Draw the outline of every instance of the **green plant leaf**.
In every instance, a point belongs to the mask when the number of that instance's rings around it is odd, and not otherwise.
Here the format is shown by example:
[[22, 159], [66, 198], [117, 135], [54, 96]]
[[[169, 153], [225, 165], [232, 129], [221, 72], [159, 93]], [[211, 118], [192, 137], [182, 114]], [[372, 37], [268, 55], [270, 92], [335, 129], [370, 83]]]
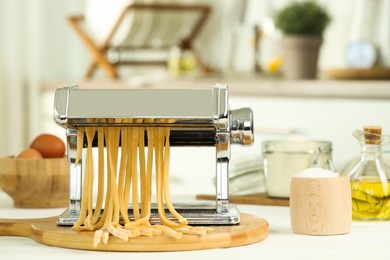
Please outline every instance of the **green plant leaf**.
[[314, 1], [302, 1], [298, 2], [292, 2], [282, 9], [276, 14], [275, 21], [276, 27], [280, 29], [284, 34], [289, 35], [300, 35], [321, 36], [330, 22], [331, 19], [326, 9], [318, 4]]

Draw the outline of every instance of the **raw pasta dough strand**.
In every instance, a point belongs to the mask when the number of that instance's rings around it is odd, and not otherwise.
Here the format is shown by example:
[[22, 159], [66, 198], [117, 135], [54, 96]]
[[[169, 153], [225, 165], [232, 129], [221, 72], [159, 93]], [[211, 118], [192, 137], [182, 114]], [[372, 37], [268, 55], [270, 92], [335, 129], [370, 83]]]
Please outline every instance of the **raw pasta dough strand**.
[[184, 226], [188, 224], [188, 221], [184, 218], [175, 210], [172, 202], [170, 197], [169, 186], [169, 174], [170, 152], [170, 143], [169, 139], [170, 135], [170, 129], [168, 128], [164, 128], [165, 149], [164, 150], [163, 171], [163, 184], [164, 198], [168, 209], [173, 216], [179, 221], [180, 225], [180, 226]]
[[152, 187], [152, 181], [153, 161], [154, 147], [155, 143], [154, 138], [154, 129], [152, 128], [147, 128], [148, 144], [148, 156], [147, 158], [146, 185], [145, 208], [148, 218], [150, 218], [151, 205]]
[[90, 221], [93, 213], [92, 210], [92, 205], [93, 185], [93, 163], [92, 148], [92, 144], [95, 134], [96, 130], [95, 127], [87, 127], [85, 131], [86, 131], [87, 141], [87, 159], [86, 164], [87, 166], [86, 171], [86, 175], [85, 180], [87, 184], [87, 192], [86, 190], [88, 197], [88, 216], [87, 214], [88, 223], [87, 228], [90, 228]]
[[180, 227], [186, 224], [184, 223], [177, 223], [168, 219], [165, 212], [164, 203], [164, 193], [163, 189], [164, 189], [163, 183], [164, 175], [163, 177], [164, 171], [163, 164], [164, 160], [164, 156], [165, 128], [157, 128], [155, 135], [156, 143], [155, 147], [156, 159], [156, 189], [157, 203], [158, 213], [161, 223], [169, 227]]
[[128, 133], [127, 129], [123, 128], [121, 130], [121, 152], [120, 167], [118, 181], [118, 191], [119, 197], [120, 211], [123, 219], [125, 223], [129, 223], [128, 214], [127, 215], [128, 208], [126, 204], [125, 206], [124, 199], [125, 199], [123, 195], [125, 191], [126, 170], [128, 161], [127, 158], [128, 149], [127, 134]]
[[[141, 196], [142, 204], [141, 213], [142, 211], [142, 217], [134, 222], [130, 223], [125, 226], [130, 227], [141, 226], [139, 225], [150, 227], [149, 218], [150, 220], [151, 202], [152, 175], [153, 165], [153, 153], [154, 143], [153, 128], [147, 128], [148, 144], [148, 151], [147, 164], [146, 168], [141, 166], [144, 170], [141, 170], [141, 183], [144, 182], [144, 184], [140, 188], [144, 187], [143, 196]], [[143, 146], [144, 142], [144, 129], [142, 129], [143, 134], [140, 134], [139, 139], [140, 146]], [[140, 165], [145, 164], [145, 159], [140, 159]], [[140, 157], [142, 157], [144, 152], [140, 152]], [[143, 151], [142, 147], [139, 151]], [[142, 179], [142, 175], [146, 175], [143, 177]], [[151, 231], [152, 235], [154, 233]], [[144, 229], [143, 227], [140, 228]], [[141, 191], [142, 193], [142, 188]]]
[[[117, 180], [118, 158], [119, 151], [120, 133], [120, 127], [113, 127], [111, 128], [112, 132], [110, 138], [112, 138], [111, 143], [111, 154], [113, 155], [111, 159], [112, 159], [112, 170], [111, 174], [112, 182], [111, 192], [113, 193], [113, 205], [114, 203], [113, 212], [113, 220], [112, 218], [113, 223], [119, 223], [120, 213], [120, 208], [118, 190], [117, 184], [116, 180]], [[115, 119], [115, 123], [120, 123], [122, 119]]]
[[127, 140], [122, 140], [127, 142], [128, 151], [127, 152], [127, 162], [126, 173], [124, 190], [123, 197], [122, 207], [123, 209], [122, 216], [126, 224], [130, 222], [128, 215], [128, 207], [130, 196], [130, 192], [132, 177], [132, 156], [133, 150], [132, 141], [133, 129], [132, 127], [128, 127], [124, 130], [127, 130]]
[[156, 129], [155, 133], [155, 141], [156, 139], [155, 148], [155, 155], [156, 161], [155, 165], [156, 171], [156, 192], [157, 202], [158, 214], [161, 221], [164, 225], [163, 218], [166, 218], [164, 210], [163, 200], [162, 193], [162, 168], [162, 155], [160, 145], [161, 147], [161, 142], [160, 133], [159, 129]]
[[[139, 155], [139, 168], [141, 188], [141, 212], [142, 217], [139, 217], [138, 200], [138, 190], [134, 190], [135, 194], [136, 194], [136, 198], [133, 197], [133, 210], [135, 218], [135, 222], [130, 224], [132, 226], [149, 225], [150, 211], [150, 199], [147, 198], [147, 190], [152, 190], [147, 188], [147, 181], [145, 161], [145, 139], [144, 141], [145, 135], [145, 128], [139, 128], [138, 135], [138, 140], [137, 140]], [[132, 182], [133, 184], [139, 181], [135, 178]], [[135, 174], [137, 177], [137, 173], [132, 173]]]
[[133, 129], [132, 142], [132, 164], [131, 175], [132, 179], [131, 181], [132, 187], [131, 185], [132, 197], [132, 202], [134, 219], [137, 220], [140, 218], [139, 208], [138, 203], [138, 182], [137, 165], [138, 153], [137, 149], [138, 145], [138, 139], [139, 129], [140, 128], [136, 127]]
[[[87, 193], [88, 187], [87, 188], [88, 183], [88, 179], [87, 174], [84, 174], [82, 194], [81, 200], [81, 204], [80, 208], [79, 217], [75, 224], [73, 225], [72, 229], [79, 231], [85, 230], [85, 229], [83, 225], [87, 216], [88, 204], [88, 199], [89, 197]], [[81, 140], [80, 136], [84, 137], [84, 133], [85, 129], [83, 128], [79, 128], [77, 132], [77, 136], [78, 148], [76, 157], [78, 154], [79, 156], [76, 160], [77, 164], [80, 160], [84, 143], [84, 139], [83, 137], [81, 142], [80, 140]]]
[[151, 206], [152, 184], [152, 176], [153, 164], [154, 142], [154, 129], [149, 127], [147, 128], [148, 148], [147, 162], [145, 174], [143, 181], [145, 182], [144, 187], [144, 195], [142, 198], [142, 214], [143, 218], [148, 220], [149, 222], [151, 211]]
[[145, 195], [146, 197], [146, 175], [145, 154], [145, 129], [143, 128], [139, 128], [138, 138], [139, 160], [139, 165], [140, 181], [141, 187], [140, 185], [141, 191], [141, 213], [142, 217], [145, 217], [145, 208], [144, 210], [146, 200]]
[[[108, 232], [115, 236], [119, 237], [120, 239], [127, 240], [127, 236], [122, 232], [118, 231], [113, 225], [119, 222], [119, 212], [117, 214], [114, 210], [119, 211], [119, 206], [118, 208], [119, 200], [116, 187], [116, 172], [117, 168], [118, 148], [119, 144], [116, 143], [119, 139], [119, 132], [117, 128], [110, 127], [105, 129], [106, 142], [107, 156], [107, 184], [106, 205], [100, 222], [103, 222], [103, 226], [101, 228], [103, 231], [102, 241], [106, 244], [108, 240], [108, 236], [106, 232]], [[116, 218], [118, 219], [116, 222]]]
[[104, 187], [104, 161], [105, 163], [104, 156], [104, 131], [102, 127], [98, 127], [97, 131], [98, 139], [98, 178], [97, 197], [96, 204], [93, 216], [91, 221], [92, 225], [96, 225], [96, 224], [100, 217], [102, 208], [103, 207]]
[[107, 229], [109, 224], [111, 224], [113, 213], [113, 198], [114, 194], [112, 194], [112, 182], [116, 183], [115, 182], [115, 178], [113, 181], [112, 175], [113, 167], [112, 163], [111, 146], [112, 139], [109, 133], [110, 133], [110, 129], [108, 128], [104, 128], [104, 132], [106, 143], [106, 156], [107, 168], [106, 166], [107, 172], [106, 197], [105, 198], [105, 207], [103, 211], [103, 213], [97, 225], [102, 228], [105, 232]]
[[77, 130], [77, 149], [76, 153], [75, 166], [78, 164], [79, 164], [81, 157], [82, 153], [82, 149], [84, 145], [84, 129], [83, 127], [79, 127]]

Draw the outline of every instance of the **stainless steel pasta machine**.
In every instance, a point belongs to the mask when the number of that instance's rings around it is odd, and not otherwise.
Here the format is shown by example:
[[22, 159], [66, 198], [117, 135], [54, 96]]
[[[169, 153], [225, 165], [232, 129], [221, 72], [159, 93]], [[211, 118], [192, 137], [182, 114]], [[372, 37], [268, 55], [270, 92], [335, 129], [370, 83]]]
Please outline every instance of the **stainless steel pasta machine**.
[[[77, 128], [81, 126], [119, 126], [115, 123], [98, 123], [105, 119], [148, 119], [146, 120], [135, 120], [131, 123], [125, 123], [129, 126], [167, 126], [171, 128], [170, 140], [171, 146], [214, 146], [216, 151], [216, 203], [188, 205], [175, 205], [175, 209], [193, 225], [232, 225], [240, 223], [240, 215], [236, 206], [229, 203], [229, 162], [231, 155], [231, 144], [251, 145], [254, 139], [253, 130], [253, 116], [250, 108], [243, 108], [230, 111], [228, 97], [228, 86], [221, 84], [216, 84], [213, 88], [207, 89], [82, 89], [75, 86], [65, 87], [57, 89], [55, 93], [54, 112], [54, 121], [66, 129], [67, 145], [67, 154], [70, 165], [70, 200], [69, 207], [59, 218], [57, 223], [61, 225], [73, 225], [79, 216], [82, 192], [82, 179], [85, 169], [85, 160], [81, 159], [81, 163], [75, 165], [77, 146]], [[156, 212], [152, 211], [151, 221], [157, 219]]]

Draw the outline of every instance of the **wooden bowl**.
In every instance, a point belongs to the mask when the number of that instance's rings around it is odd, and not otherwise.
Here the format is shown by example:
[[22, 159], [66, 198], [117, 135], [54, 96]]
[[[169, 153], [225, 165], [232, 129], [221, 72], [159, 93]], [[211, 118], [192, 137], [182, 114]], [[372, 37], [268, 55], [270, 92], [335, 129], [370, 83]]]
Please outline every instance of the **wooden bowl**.
[[6, 193], [12, 197], [14, 202], [14, 207], [25, 208], [44, 208], [67, 207], [69, 202], [69, 164], [66, 157], [60, 158], [30, 159], [9, 157], [7, 158], [0, 158], [0, 188]]

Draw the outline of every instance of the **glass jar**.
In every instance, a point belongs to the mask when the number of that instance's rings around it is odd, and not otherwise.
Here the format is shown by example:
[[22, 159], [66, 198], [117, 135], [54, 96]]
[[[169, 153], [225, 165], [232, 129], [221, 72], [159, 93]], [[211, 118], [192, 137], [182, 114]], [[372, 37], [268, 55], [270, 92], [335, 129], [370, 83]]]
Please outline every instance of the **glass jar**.
[[332, 161], [332, 143], [327, 141], [265, 141], [262, 145], [262, 151], [264, 163], [264, 170], [267, 195], [271, 197], [289, 198], [290, 192], [290, 182], [293, 175], [298, 173], [307, 168], [317, 167], [332, 170], [334, 169]]
[[197, 59], [188, 41], [183, 41], [179, 46], [175, 46], [171, 48], [168, 59], [168, 68], [172, 76], [193, 76], [196, 74], [197, 66]]
[[389, 138], [382, 135], [382, 128], [375, 126], [365, 126], [362, 131], [358, 130], [354, 131], [353, 135], [359, 142], [361, 146], [361, 152], [360, 159], [355, 161], [347, 166], [343, 172], [350, 177], [352, 197], [352, 218], [359, 220], [390, 220], [390, 167], [384, 162], [383, 155], [382, 146]]

